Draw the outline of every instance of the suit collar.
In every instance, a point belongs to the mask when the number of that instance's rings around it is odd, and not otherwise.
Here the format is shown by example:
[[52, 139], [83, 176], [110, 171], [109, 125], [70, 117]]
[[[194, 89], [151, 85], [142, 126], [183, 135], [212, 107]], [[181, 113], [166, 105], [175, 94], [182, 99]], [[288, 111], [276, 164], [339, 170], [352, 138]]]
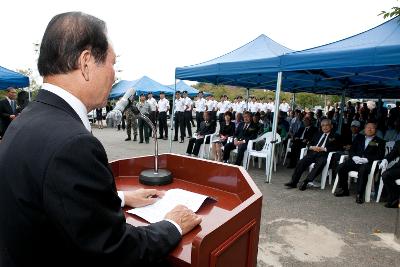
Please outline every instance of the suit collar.
[[34, 102], [38, 102], [52, 106], [57, 108], [63, 110], [69, 114], [75, 119], [82, 123], [83, 125], [83, 123], [79, 116], [71, 106], [63, 99], [57, 95], [51, 92], [46, 90], [40, 89], [38, 94]]

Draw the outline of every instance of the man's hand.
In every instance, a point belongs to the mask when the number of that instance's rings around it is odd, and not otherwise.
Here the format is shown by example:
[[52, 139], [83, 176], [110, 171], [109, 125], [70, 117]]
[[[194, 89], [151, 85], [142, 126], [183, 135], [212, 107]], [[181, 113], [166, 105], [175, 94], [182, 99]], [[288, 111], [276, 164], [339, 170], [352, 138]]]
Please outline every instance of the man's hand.
[[16, 115], [10, 115], [10, 119], [13, 120], [16, 118]]
[[124, 195], [125, 204], [126, 206], [135, 207], [141, 207], [149, 205], [155, 203], [158, 199], [158, 197], [160, 197], [164, 196], [164, 192], [154, 189], [137, 189], [139, 190], [131, 191], [123, 191]]
[[202, 221], [202, 218], [186, 207], [182, 205], [179, 205], [166, 214], [165, 219], [171, 220], [178, 224], [180, 227], [182, 231], [182, 235], [184, 235], [189, 232], [195, 227]]
[[383, 159], [379, 166], [379, 169], [383, 170], [382, 171], [382, 173], [386, 171], [388, 165], [388, 161], [385, 159]]

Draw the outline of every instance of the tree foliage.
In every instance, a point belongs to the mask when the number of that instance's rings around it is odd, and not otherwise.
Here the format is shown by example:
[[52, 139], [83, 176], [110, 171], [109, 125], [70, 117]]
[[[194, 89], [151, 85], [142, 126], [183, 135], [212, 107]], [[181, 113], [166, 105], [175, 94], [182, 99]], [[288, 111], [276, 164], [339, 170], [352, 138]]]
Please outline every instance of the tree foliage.
[[384, 19], [389, 18], [395, 17], [400, 15], [400, 7], [393, 7], [388, 11], [380, 11], [382, 12], [378, 15], [382, 15]]

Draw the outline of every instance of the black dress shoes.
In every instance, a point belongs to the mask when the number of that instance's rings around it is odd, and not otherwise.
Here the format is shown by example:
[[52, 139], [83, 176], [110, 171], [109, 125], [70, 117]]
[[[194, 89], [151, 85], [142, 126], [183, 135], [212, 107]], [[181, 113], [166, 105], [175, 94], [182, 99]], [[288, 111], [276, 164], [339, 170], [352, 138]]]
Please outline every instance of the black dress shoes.
[[173, 141], [178, 141], [178, 139], [176, 138], [174, 138]]
[[129, 137], [124, 140], [126, 141], [130, 141], [132, 139]]
[[393, 202], [389, 202], [384, 205], [386, 208], [399, 208], [399, 201], [395, 201]]
[[297, 186], [298, 185], [292, 182], [288, 182], [288, 183], [283, 184], [289, 188], [296, 188]]
[[337, 197], [343, 197], [348, 196], [350, 195], [348, 190], [346, 191], [342, 190], [338, 192], [336, 192], [333, 194]]
[[306, 180], [304, 181], [303, 181], [299, 188], [300, 191], [305, 191], [307, 189], [308, 181]]
[[180, 143], [184, 143], [184, 140], [183, 139], [178, 142]]
[[358, 194], [357, 193], [356, 199], [356, 203], [359, 204], [363, 204], [364, 202], [364, 197], [362, 195]]

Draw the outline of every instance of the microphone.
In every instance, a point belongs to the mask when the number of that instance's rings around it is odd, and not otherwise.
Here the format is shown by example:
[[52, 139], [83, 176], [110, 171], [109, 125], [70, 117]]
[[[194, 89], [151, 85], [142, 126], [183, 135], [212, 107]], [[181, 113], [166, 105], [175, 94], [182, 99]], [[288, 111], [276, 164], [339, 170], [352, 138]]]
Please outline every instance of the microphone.
[[132, 109], [133, 113], [141, 118], [151, 127], [154, 134], [154, 141], [155, 145], [154, 154], [154, 169], [150, 169], [144, 170], [140, 173], [139, 178], [139, 182], [145, 185], [165, 185], [171, 183], [173, 178], [172, 174], [169, 170], [163, 169], [158, 169], [158, 147], [157, 128], [154, 124], [146, 115], [142, 114], [135, 105]]

